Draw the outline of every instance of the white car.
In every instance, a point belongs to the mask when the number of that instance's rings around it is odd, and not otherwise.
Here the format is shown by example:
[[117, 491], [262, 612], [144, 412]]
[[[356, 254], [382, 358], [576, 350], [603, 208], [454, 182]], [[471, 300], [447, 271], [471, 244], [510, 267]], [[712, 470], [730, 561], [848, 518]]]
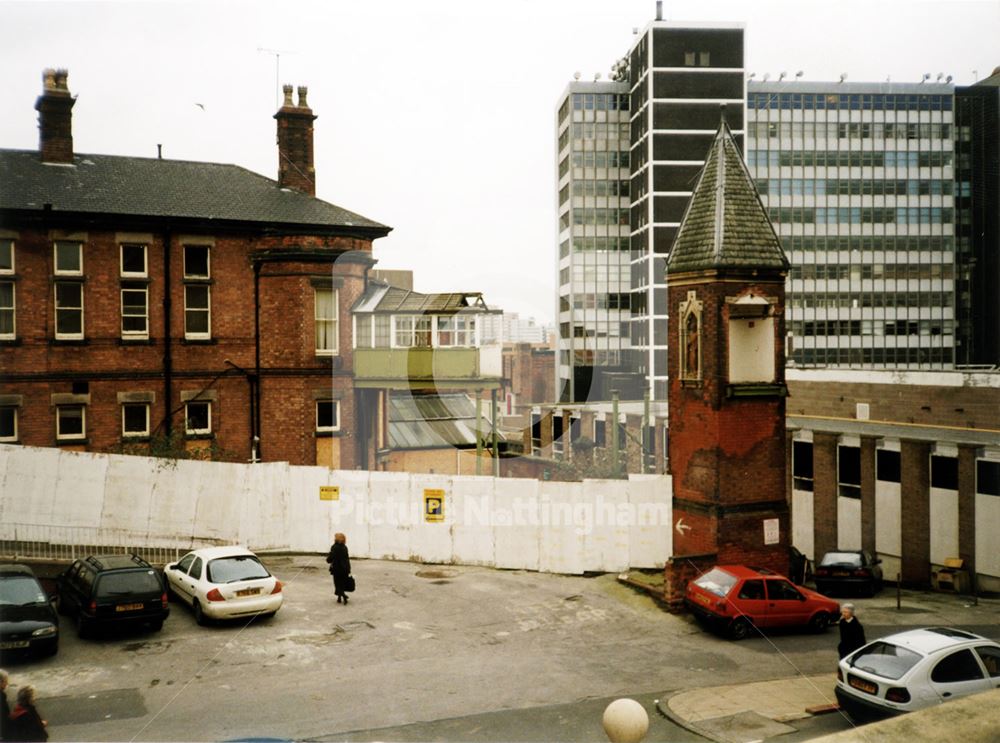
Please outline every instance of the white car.
[[836, 695], [841, 707], [854, 717], [886, 716], [917, 710], [957, 698], [1000, 687], [1000, 644], [987, 638], [961, 630], [939, 627], [931, 627], [900, 632], [869, 643], [840, 661], [837, 674]]
[[198, 624], [206, 624], [208, 620], [228, 619], [260, 615], [273, 616], [283, 603], [282, 583], [268, 571], [253, 552], [242, 547], [224, 546], [198, 549], [188, 553], [178, 563], [166, 565], [164, 571], [171, 593], [191, 606]]

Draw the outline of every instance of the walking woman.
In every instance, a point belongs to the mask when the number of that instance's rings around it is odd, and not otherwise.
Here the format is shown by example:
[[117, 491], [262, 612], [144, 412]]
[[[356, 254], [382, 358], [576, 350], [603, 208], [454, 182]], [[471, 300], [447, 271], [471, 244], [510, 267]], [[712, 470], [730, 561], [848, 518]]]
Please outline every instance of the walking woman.
[[348, 604], [347, 590], [354, 590], [349, 587], [351, 569], [348, 549], [346, 543], [346, 536], [342, 533], [336, 533], [334, 541], [326, 558], [326, 562], [330, 565], [329, 570], [332, 576], [338, 603]]
[[17, 703], [11, 713], [7, 735], [7, 740], [18, 741], [48, 741], [48, 735], [46, 730], [47, 722], [42, 719], [36, 707], [35, 689], [27, 684], [19, 689], [17, 695]]

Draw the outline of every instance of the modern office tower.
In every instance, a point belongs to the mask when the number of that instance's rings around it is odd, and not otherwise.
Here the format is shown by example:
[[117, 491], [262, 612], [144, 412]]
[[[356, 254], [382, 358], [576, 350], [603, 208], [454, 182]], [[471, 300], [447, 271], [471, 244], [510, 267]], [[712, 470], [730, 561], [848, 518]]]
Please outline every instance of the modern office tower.
[[556, 391], [561, 401], [584, 402], [593, 399], [607, 399], [607, 380], [622, 370], [624, 353], [628, 348], [629, 286], [629, 99], [627, 83], [610, 81], [570, 82], [559, 100], [557, 119], [557, 206], [558, 216], [557, 299], [558, 349], [556, 368]]
[[747, 127], [747, 162], [792, 266], [786, 290], [787, 360], [794, 365], [952, 368], [955, 362], [956, 320], [956, 280], [954, 126], [954, 86], [931, 82], [913, 84], [778, 81], [748, 84]]
[[1000, 124], [1000, 66], [990, 77], [971, 86], [956, 88], [955, 113], [956, 137], [956, 191], [955, 195], [958, 314], [958, 340], [956, 363], [969, 366], [1000, 366], [1000, 262]]
[[630, 368], [639, 373], [653, 400], [667, 400], [667, 313], [665, 264], [707, 153], [724, 116], [738, 146], [742, 148], [745, 92], [743, 24], [701, 24], [654, 20], [636, 37], [627, 57], [631, 100], [631, 297]]

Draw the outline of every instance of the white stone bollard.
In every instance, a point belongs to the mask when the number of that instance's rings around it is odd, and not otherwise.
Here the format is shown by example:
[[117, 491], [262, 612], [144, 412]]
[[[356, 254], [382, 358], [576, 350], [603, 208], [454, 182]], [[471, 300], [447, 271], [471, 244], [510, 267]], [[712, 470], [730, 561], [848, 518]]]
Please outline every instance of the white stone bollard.
[[602, 719], [603, 727], [608, 738], [611, 743], [639, 743], [646, 735], [649, 725], [649, 717], [642, 705], [633, 699], [623, 698], [614, 701], [608, 705], [604, 712]]

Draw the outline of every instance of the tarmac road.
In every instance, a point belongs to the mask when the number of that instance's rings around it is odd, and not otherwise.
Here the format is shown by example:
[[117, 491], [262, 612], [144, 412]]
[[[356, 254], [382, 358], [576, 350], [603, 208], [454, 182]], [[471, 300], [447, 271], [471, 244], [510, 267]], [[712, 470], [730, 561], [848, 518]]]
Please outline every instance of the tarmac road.
[[[35, 684], [53, 741], [179, 740], [190, 741], [268, 738], [303, 740], [605, 740], [599, 719], [606, 704], [622, 695], [638, 699], [650, 713], [650, 740], [699, 740], [659, 715], [652, 700], [678, 690], [828, 672], [836, 661], [836, 630], [820, 635], [794, 632], [735, 643], [705, 632], [688, 617], [666, 614], [650, 598], [618, 583], [613, 575], [588, 578], [460, 566], [426, 566], [404, 562], [353, 560], [359, 589], [347, 606], [337, 605], [322, 555], [264, 557], [265, 561], [286, 586], [284, 608], [270, 621], [197, 627], [187, 607], [176, 602], [162, 632], [136, 631], [123, 636], [80, 641], [64, 617], [62, 646], [56, 658], [6, 665], [13, 685]], [[880, 630], [879, 609], [871, 604], [869, 635]], [[925, 613], [913, 614], [913, 627], [933, 623]], [[866, 618], [866, 601], [857, 601], [862, 619]]]

